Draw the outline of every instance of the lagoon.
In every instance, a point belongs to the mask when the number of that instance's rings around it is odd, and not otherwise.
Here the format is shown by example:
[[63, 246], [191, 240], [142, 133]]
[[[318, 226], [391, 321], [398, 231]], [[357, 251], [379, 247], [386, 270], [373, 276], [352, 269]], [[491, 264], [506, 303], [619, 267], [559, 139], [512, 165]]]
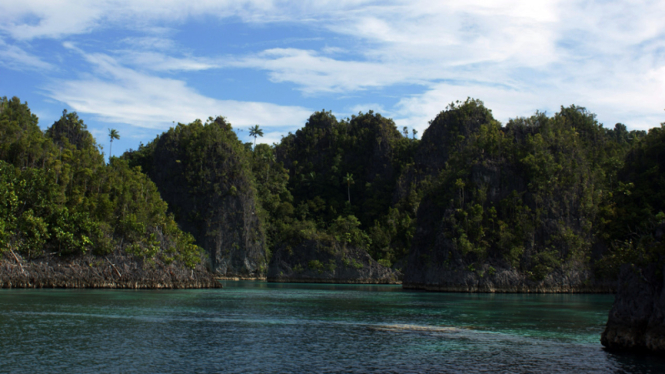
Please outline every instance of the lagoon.
[[613, 295], [573, 294], [476, 294], [405, 291], [399, 286], [305, 284], [285, 284], [225, 281], [223, 290], [0, 290], [0, 372], [24, 373], [45, 372], [87, 373], [202, 372], [247, 373], [285, 372], [378, 373], [495, 372], [665, 372], [665, 360], [655, 357], [605, 352], [599, 341], [613, 299]]

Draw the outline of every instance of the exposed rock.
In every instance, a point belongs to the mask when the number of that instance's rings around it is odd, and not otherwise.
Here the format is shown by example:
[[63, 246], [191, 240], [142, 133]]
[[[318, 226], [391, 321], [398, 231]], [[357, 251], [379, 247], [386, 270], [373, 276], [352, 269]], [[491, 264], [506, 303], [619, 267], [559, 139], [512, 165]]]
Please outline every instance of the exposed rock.
[[246, 151], [237, 139], [230, 126], [220, 117], [213, 122], [204, 126], [199, 123], [181, 125], [163, 134], [147, 147], [152, 151], [148, 157], [141, 156], [141, 151], [126, 156], [135, 164], [140, 165], [157, 186], [162, 197], [168, 204], [180, 227], [194, 236], [197, 244], [205, 249], [209, 256], [211, 270], [219, 277], [248, 279], [265, 277], [266, 267], [266, 241], [262, 223], [258, 213], [258, 201]]
[[661, 266], [651, 265], [643, 268], [624, 265], [621, 269], [615, 301], [610, 313], [606, 327], [601, 337], [601, 343], [610, 350], [628, 350], [658, 352], [665, 352], [665, 290], [664, 286], [665, 268]]
[[72, 258], [61, 258], [54, 256], [45, 256], [35, 260], [18, 263], [13, 259], [6, 257], [0, 260], [0, 288], [112, 288], [135, 289], [173, 289], [196, 288], [221, 288], [221, 285], [204, 266], [198, 265], [194, 270], [174, 264], [167, 265], [158, 261], [151, 264], [127, 255], [116, 254], [102, 257], [89, 255]]
[[369, 284], [399, 284], [401, 274], [376, 262], [365, 250], [352, 246], [344, 246], [335, 241], [329, 241], [306, 240], [296, 246], [281, 245], [275, 252], [270, 262], [267, 279], [270, 282], [297, 282], [320, 283], [346, 283]]

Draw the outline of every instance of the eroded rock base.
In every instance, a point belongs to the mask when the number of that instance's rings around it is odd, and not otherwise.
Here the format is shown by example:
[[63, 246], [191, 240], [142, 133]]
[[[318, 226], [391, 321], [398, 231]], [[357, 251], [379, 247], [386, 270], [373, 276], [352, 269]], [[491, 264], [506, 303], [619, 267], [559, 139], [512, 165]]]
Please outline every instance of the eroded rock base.
[[610, 312], [606, 328], [601, 337], [601, 343], [609, 350], [638, 351], [665, 353], [665, 291], [664, 284], [665, 268], [654, 265], [643, 268], [624, 265], [621, 270], [615, 302]]
[[198, 265], [195, 269], [191, 269], [173, 264], [166, 265], [160, 262], [150, 263], [125, 255], [110, 255], [105, 257], [93, 256], [86, 256], [64, 259], [50, 256], [30, 261], [17, 261], [12, 258], [0, 258], [0, 288], [104, 288], [127, 289], [174, 289], [197, 288], [222, 288], [221, 284], [213, 278], [212, 274], [202, 265]]

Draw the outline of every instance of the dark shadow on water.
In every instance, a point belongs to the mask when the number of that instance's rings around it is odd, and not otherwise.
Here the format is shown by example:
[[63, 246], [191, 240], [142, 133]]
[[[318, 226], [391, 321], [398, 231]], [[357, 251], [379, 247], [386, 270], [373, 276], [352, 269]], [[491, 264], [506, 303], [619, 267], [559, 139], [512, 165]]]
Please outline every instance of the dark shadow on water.
[[637, 373], [665, 373], [665, 357], [659, 354], [635, 351], [631, 352], [620, 352], [612, 350], [603, 349], [609, 361], [613, 361], [619, 369], [614, 372]]

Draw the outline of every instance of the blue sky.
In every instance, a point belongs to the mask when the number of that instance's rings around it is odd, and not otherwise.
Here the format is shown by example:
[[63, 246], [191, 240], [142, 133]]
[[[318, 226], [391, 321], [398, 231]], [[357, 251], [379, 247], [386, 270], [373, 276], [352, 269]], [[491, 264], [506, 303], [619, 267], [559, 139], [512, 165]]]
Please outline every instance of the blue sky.
[[50, 126], [65, 109], [78, 112], [100, 144], [107, 146], [107, 128], [118, 128], [122, 139], [115, 142], [114, 154], [147, 142], [176, 123], [223, 114], [247, 139], [247, 127], [258, 123], [266, 132], [263, 142], [277, 142], [284, 134], [302, 127], [312, 111], [328, 109], [340, 118], [371, 109], [395, 120], [399, 127], [406, 126], [423, 132], [431, 120], [452, 101], [473, 97], [483, 100], [500, 121], [533, 114], [537, 110], [553, 114], [563, 105], [578, 104], [597, 114], [599, 121], [610, 127], [621, 121], [631, 129], [649, 129], [665, 121], [665, 1], [582, 1], [572, 0], [364, 1], [360, 0], [278, 1], [265, 0], [233, 1], [146, 1], [0, 0], [0, 96], [19, 96], [40, 118], [41, 127]]

